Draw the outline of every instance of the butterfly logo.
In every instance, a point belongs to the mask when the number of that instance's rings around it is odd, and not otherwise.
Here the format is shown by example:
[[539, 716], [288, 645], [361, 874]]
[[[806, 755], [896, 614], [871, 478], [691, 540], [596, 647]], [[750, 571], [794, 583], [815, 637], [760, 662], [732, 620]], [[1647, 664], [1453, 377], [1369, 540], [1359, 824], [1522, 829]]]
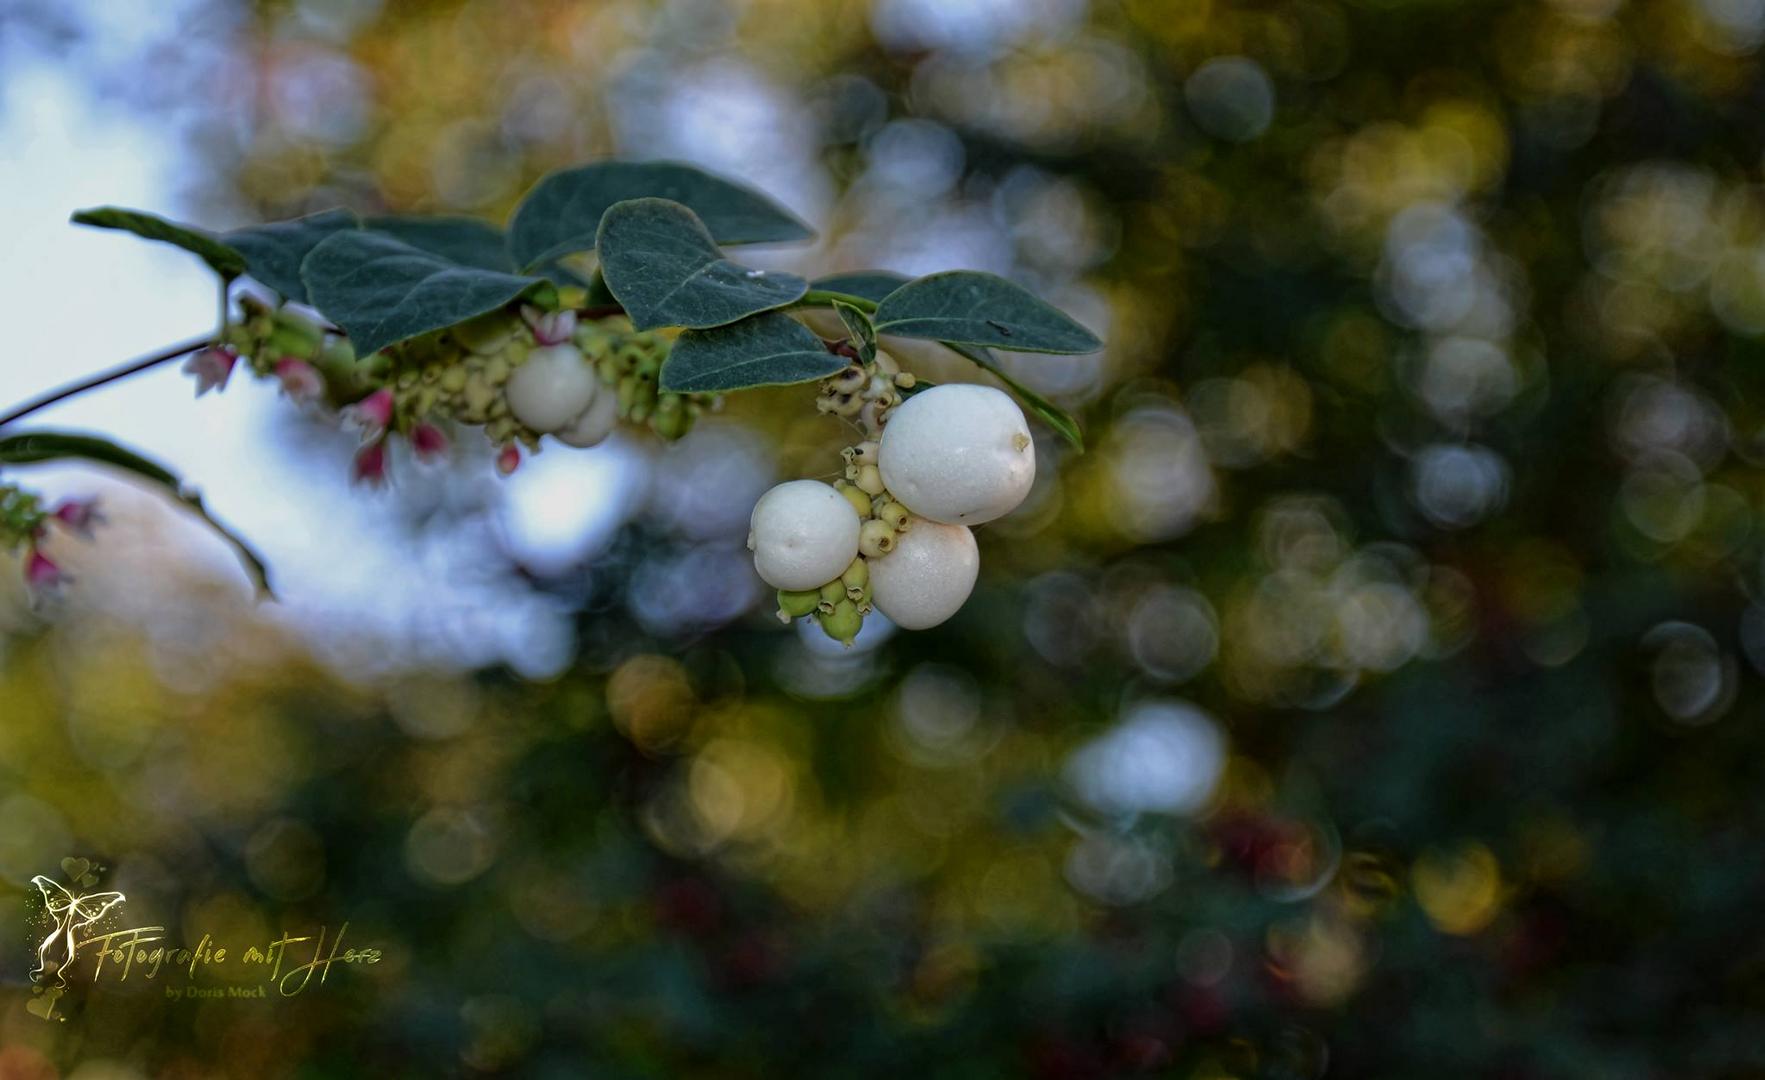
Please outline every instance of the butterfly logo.
[[[53, 928], [37, 947], [37, 965], [31, 972], [32, 979], [40, 981], [45, 974], [54, 974], [58, 985], [65, 985], [64, 969], [74, 962], [78, 949], [77, 932], [92, 926], [124, 900], [124, 894], [113, 891], [79, 894], [42, 874], [30, 879], [41, 895]], [[75, 888], [79, 887], [82, 879], [96, 883], [91, 874], [76, 875]]]

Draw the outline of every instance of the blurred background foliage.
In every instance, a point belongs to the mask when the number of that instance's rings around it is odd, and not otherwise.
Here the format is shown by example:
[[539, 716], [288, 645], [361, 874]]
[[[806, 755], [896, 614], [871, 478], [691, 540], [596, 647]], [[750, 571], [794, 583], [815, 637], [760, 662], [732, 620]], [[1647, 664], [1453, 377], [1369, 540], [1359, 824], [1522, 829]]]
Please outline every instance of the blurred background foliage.
[[[175, 135], [192, 162], [184, 216], [216, 224], [342, 205], [503, 215], [539, 174], [601, 154], [689, 159], [764, 187], [823, 229], [817, 245], [762, 256], [797, 271], [971, 267], [1011, 274], [1088, 322], [1110, 342], [1098, 357], [1011, 357], [1012, 372], [1081, 415], [1091, 449], [1081, 457], [1041, 432], [1038, 488], [1019, 513], [982, 531], [983, 581], [964, 612], [934, 633], [868, 632], [854, 653], [777, 625], [740, 548], [748, 506], [772, 477], [823, 474], [842, 438], [796, 389], [747, 395], [668, 453], [630, 439], [592, 471], [503, 494], [480, 454], [377, 499], [416, 575], [487, 582], [474, 604], [566, 626], [497, 654], [420, 643], [475, 633], [412, 588], [389, 624], [251, 609], [225, 561], [158, 503], [113, 485], [105, 535], [68, 558], [80, 582], [53, 622], [11, 600], [0, 657], [0, 876], [17, 889], [71, 852], [99, 859], [134, 907], [198, 937], [347, 921], [388, 960], [288, 1002], [170, 1004], [137, 986], [86, 993], [60, 1025], [27, 1014], [25, 905], [1, 912], [0, 1076], [809, 1075], [1708, 1077], [1765, 1076], [1764, 608], [1758, 604], [1765, 456], [1764, 6], [1755, 0], [1188, 0], [200, 1], [119, 48], [103, 8], [0, 2], [4, 49], [48, 56]], [[341, 435], [283, 408], [281, 452], [340, 472]], [[484, 515], [507, 498], [543, 527], [498, 531]], [[907, 359], [933, 378], [976, 374], [917, 352]], [[435, 553], [469, 535], [470, 569]], [[617, 487], [617, 510], [571, 509]]]

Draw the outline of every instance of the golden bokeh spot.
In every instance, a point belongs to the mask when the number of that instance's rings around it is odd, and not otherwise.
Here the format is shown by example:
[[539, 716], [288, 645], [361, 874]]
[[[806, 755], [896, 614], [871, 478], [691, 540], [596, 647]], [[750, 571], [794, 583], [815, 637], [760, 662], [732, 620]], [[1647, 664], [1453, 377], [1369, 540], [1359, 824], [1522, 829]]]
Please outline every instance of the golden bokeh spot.
[[697, 703], [684, 668], [678, 661], [661, 655], [642, 654], [625, 661], [609, 677], [606, 690], [608, 711], [619, 730], [641, 749], [651, 752], [663, 750], [679, 742], [691, 729]]
[[1496, 857], [1484, 845], [1472, 843], [1456, 850], [1433, 850], [1423, 854], [1411, 868], [1411, 884], [1418, 904], [1433, 925], [1444, 933], [1461, 936], [1475, 934], [1489, 925], [1499, 912], [1503, 898], [1502, 873]]

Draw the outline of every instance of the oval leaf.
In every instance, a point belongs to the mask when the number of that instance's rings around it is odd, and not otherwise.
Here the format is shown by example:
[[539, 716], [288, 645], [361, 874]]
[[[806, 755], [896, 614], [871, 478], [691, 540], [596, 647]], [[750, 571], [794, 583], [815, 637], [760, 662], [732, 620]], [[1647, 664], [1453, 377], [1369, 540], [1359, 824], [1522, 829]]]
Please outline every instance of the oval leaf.
[[357, 229], [359, 222], [353, 211], [336, 208], [289, 220], [245, 227], [220, 234], [219, 238], [242, 254], [246, 261], [246, 273], [292, 302], [311, 304], [308, 291], [300, 275], [301, 263], [315, 246], [337, 231]]
[[873, 270], [836, 273], [815, 279], [811, 283], [811, 290], [838, 293], [858, 297], [878, 303], [911, 280], [907, 276], [888, 271]]
[[660, 370], [659, 388], [673, 392], [711, 392], [736, 390], [759, 386], [791, 384], [823, 378], [843, 369], [849, 361], [828, 352], [821, 339], [797, 321], [781, 313], [771, 312], [713, 329], [683, 331]]
[[603, 162], [556, 172], [542, 179], [517, 206], [509, 227], [509, 248], [518, 265], [528, 268], [553, 257], [595, 248], [603, 214], [615, 203], [645, 197], [665, 198], [689, 207], [701, 218], [717, 243], [730, 244], [810, 240], [815, 232], [784, 208], [754, 190], [688, 165], [669, 162]]
[[35, 431], [0, 439], [0, 464], [28, 464], [68, 459], [77, 459], [116, 467], [164, 487], [171, 495], [193, 511], [234, 547], [257, 590], [266, 597], [272, 595], [264, 562], [246, 542], [217, 521], [208, 513], [199, 496], [186, 490], [176, 475], [158, 463], [105, 439], [81, 434], [51, 431]]
[[688, 207], [666, 199], [642, 198], [618, 203], [604, 214], [598, 239], [601, 271], [607, 285], [640, 331], [666, 326], [705, 328], [731, 323], [752, 314], [789, 304], [804, 295], [808, 283], [795, 275], [750, 269], [724, 258], [701, 220]]
[[1058, 353], [1084, 353], [1099, 350], [1103, 344], [1089, 331], [1063, 313], [1008, 280], [991, 274], [969, 271], [950, 271], [919, 278], [896, 290], [880, 302], [873, 320], [879, 333], [1024, 351]]
[[339, 232], [314, 247], [301, 268], [313, 304], [350, 336], [358, 356], [364, 357], [384, 347], [429, 331], [440, 329], [503, 306], [547, 283], [543, 279], [466, 266], [412, 246], [392, 236], [372, 231]]
[[212, 269], [224, 278], [231, 279], [245, 272], [247, 267], [246, 256], [235, 248], [204, 231], [176, 223], [145, 212], [107, 206], [78, 211], [70, 217], [73, 223], [129, 232], [144, 238], [172, 244], [198, 255]]
[[388, 234], [410, 245], [464, 266], [510, 273], [518, 270], [507, 250], [503, 230], [493, 224], [478, 218], [447, 216], [385, 215], [364, 219], [363, 227], [369, 230]]

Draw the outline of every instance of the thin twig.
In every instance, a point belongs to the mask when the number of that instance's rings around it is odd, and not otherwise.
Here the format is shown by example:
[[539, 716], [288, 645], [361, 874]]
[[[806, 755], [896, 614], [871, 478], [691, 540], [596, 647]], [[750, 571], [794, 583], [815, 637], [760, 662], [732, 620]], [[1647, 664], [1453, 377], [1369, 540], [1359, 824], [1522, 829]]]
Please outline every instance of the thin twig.
[[159, 352], [62, 387], [29, 401], [0, 417], [0, 427], [10, 424], [44, 408], [84, 392], [184, 356], [211, 343], [213, 339], [212, 335], [205, 335], [169, 347]]

